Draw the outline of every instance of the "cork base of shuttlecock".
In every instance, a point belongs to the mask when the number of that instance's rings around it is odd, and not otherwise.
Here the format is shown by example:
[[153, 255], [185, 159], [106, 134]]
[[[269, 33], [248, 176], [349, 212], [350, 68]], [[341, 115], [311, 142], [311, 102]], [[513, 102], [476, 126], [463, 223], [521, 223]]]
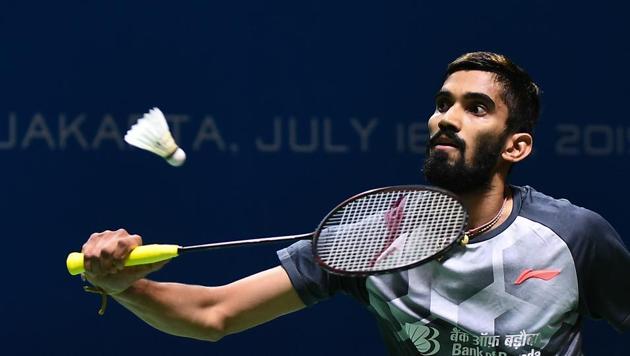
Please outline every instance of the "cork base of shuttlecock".
[[186, 155], [184, 151], [180, 148], [178, 147], [176, 151], [171, 155], [170, 156], [165, 158], [167, 162], [173, 166], [180, 166], [184, 163], [186, 159]]

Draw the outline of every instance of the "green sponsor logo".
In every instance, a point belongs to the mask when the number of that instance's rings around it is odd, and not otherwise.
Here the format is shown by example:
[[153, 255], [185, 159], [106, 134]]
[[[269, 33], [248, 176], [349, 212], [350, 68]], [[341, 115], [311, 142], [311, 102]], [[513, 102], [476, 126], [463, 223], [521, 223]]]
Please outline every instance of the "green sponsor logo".
[[436, 354], [440, 349], [440, 343], [435, 339], [439, 336], [439, 332], [437, 329], [420, 324], [411, 324], [407, 323], [404, 327], [404, 331], [408, 336], [420, 353], [428, 356]]

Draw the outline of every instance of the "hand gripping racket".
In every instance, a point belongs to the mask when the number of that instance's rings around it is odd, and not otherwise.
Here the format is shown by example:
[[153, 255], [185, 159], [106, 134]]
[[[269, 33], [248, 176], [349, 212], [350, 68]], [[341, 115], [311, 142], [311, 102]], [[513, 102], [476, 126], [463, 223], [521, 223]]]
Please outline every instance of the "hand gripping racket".
[[[184, 247], [175, 245], [146, 245], [135, 248], [125, 262], [125, 266], [145, 264], [166, 260], [189, 252], [273, 242], [312, 239], [312, 246], [315, 259], [323, 268], [333, 273], [345, 275], [369, 275], [389, 272], [413, 267], [441, 256], [460, 241], [466, 242], [465, 231], [467, 224], [468, 214], [456, 196], [449, 192], [439, 189], [421, 186], [395, 186], [371, 190], [352, 197], [341, 203], [325, 217], [314, 232], [304, 234], [214, 243]], [[74, 252], [68, 256], [66, 263], [70, 274], [75, 275], [84, 272], [83, 254]]]

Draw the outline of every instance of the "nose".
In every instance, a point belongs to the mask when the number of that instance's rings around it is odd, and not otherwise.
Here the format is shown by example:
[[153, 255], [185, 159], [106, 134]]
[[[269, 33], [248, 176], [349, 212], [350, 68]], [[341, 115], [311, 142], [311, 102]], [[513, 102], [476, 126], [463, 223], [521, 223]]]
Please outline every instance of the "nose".
[[441, 115], [438, 121], [438, 127], [442, 130], [448, 130], [458, 132], [461, 130], [461, 116], [457, 109], [457, 105], [453, 105], [445, 112]]

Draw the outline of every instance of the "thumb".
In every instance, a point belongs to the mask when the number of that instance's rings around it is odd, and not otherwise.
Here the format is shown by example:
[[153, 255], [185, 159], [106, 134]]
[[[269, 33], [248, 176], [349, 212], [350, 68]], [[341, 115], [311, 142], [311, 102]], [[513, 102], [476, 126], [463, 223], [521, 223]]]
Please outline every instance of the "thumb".
[[163, 261], [147, 264], [125, 267], [124, 270], [125, 273], [131, 275], [137, 275], [141, 278], [147, 275], [160, 269], [170, 261], [170, 260]]

